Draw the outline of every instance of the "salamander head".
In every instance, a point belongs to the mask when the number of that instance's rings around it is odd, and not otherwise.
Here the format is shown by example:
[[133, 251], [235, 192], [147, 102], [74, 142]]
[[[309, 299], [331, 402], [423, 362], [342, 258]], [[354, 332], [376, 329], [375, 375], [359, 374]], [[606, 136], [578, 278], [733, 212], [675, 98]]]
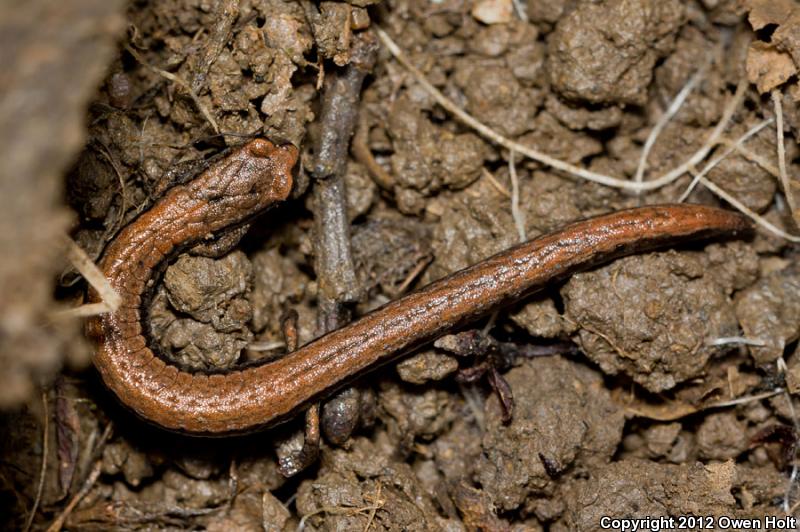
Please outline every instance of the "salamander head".
[[290, 194], [293, 182], [292, 171], [298, 159], [299, 153], [297, 148], [291, 144], [277, 145], [263, 138], [258, 138], [250, 141], [241, 148], [243, 156], [247, 157], [254, 171], [258, 174], [271, 176], [272, 180], [260, 180], [267, 188], [272, 201], [281, 201], [286, 199]]

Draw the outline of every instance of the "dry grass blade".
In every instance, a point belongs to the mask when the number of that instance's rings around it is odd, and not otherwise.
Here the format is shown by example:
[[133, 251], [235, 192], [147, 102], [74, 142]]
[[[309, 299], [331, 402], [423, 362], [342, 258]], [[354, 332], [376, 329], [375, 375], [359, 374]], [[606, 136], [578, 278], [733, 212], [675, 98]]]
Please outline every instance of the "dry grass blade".
[[139, 63], [156, 74], [174, 83], [184, 89], [195, 104], [201, 113], [211, 126], [214, 132], [218, 135], [220, 131], [217, 123], [207, 108], [203, 105], [198, 96], [186, 81], [176, 75], [148, 64], [131, 46], [126, 45], [125, 48]]
[[512, 150], [509, 155], [509, 171], [512, 187], [511, 204], [512, 216], [514, 220], [520, 242], [524, 242], [526, 239], [525, 218], [524, 212], [521, 211], [519, 204], [519, 181], [515, 164], [515, 154]]
[[86, 317], [116, 311], [122, 303], [122, 298], [113, 288], [100, 270], [83, 250], [69, 236], [63, 236], [68, 260], [97, 292], [101, 296], [102, 302], [84, 305], [54, 313], [53, 318], [65, 318]]
[[702, 177], [706, 175], [709, 171], [735, 151], [740, 146], [772, 122], [771, 118], [758, 124], [749, 130], [731, 145], [727, 147], [720, 155], [712, 159], [694, 178], [687, 188], [677, 200], [680, 204], [686, 200]]
[[42, 458], [39, 479], [37, 487], [37, 491], [34, 502], [23, 529], [24, 532], [28, 532], [31, 528], [42, 497], [46, 472], [47, 457], [48, 453], [49, 431], [49, 413], [47, 393], [43, 390], [42, 395], [43, 417]]
[[733, 196], [706, 178], [701, 176], [698, 181], [719, 197], [726, 201], [738, 210], [753, 220], [758, 225], [770, 232], [793, 243], [800, 243], [800, 236], [795, 235], [785, 232], [768, 221], [747, 207]]
[[[638, 192], [658, 189], [674, 181], [702, 161], [719, 142], [723, 132], [743, 99], [748, 84], [746, 79], [741, 80], [732, 99], [727, 104], [722, 117], [702, 146], [686, 161], [658, 178], [644, 182], [631, 181], [593, 172], [570, 164], [518, 143], [499, 134], [457, 106], [430, 83], [425, 77], [409, 60], [393, 40], [380, 28], [376, 28], [377, 34], [394, 58], [404, 66], [421, 86], [433, 97], [435, 101], [462, 122], [492, 142], [541, 163], [574, 176], [607, 186]], [[800, 236], [793, 235], [778, 228], [748, 208], [741, 202], [705, 178], [701, 175], [696, 177], [695, 181], [701, 183], [718, 196], [726, 201], [768, 231], [792, 242], [800, 242]]]
[[571, 175], [604, 185], [630, 191], [646, 191], [658, 189], [674, 181], [705, 158], [717, 142], [742, 100], [748, 83], [743, 79], [739, 84], [732, 100], [728, 103], [722, 118], [701, 147], [685, 162], [667, 173], [653, 180], [639, 183], [602, 174], [584, 169], [555, 158], [529, 147], [518, 143], [499, 134], [456, 105], [431, 84], [418, 69], [414, 67], [402, 51], [383, 29], [375, 27], [377, 34], [389, 51], [412, 75], [419, 84], [433, 97], [436, 102], [466, 125], [470, 127], [490, 141], [496, 144], [517, 152], [531, 159]]
[[736, 141], [723, 137], [719, 141], [720, 145], [733, 146], [738, 153], [750, 161], [755, 163], [775, 177], [780, 179], [779, 169], [763, 156], [752, 151], [745, 146], [736, 143]]
[[666, 111], [659, 119], [651, 131], [643, 147], [640, 157], [639, 163], [633, 180], [641, 184], [647, 165], [647, 158], [658, 137], [669, 122], [681, 108], [688, 96], [697, 84], [703, 78], [706, 69], [704, 65], [691, 77], [671, 103]]
[[97, 460], [94, 465], [89, 475], [81, 488], [70, 501], [62, 512], [53, 522], [48, 528], [46, 532], [56, 532], [60, 531], [68, 517], [77, 505], [88, 493], [99, 477], [102, 470], [102, 460]]
[[501, 194], [508, 198], [511, 198], [511, 194], [502, 183], [500, 183], [494, 175], [484, 167], [481, 170], [482, 174], [497, 191]]
[[740, 345], [759, 346], [765, 346], [766, 342], [761, 339], [754, 339], [743, 337], [719, 337], [707, 342], [706, 345], [711, 346], [718, 346], [736, 344]]
[[777, 89], [772, 91], [771, 95], [773, 101], [776, 118], [777, 149], [779, 176], [792, 217], [797, 224], [800, 225], [800, 211], [795, 200], [795, 194], [787, 172], [784, 138], [784, 125], [780, 93]]

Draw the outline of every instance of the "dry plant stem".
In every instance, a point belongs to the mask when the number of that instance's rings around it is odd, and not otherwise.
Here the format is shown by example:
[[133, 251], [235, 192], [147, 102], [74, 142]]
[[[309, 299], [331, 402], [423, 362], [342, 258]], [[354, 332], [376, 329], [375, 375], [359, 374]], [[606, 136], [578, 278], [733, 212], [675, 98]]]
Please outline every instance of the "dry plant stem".
[[744, 79], [738, 84], [736, 92], [727, 106], [720, 121], [706, 140], [702, 147], [693, 154], [687, 161], [663, 175], [653, 180], [640, 183], [593, 172], [570, 164], [518, 143], [499, 134], [479, 121], [457, 106], [430, 83], [420, 71], [414, 66], [391, 38], [381, 29], [376, 27], [376, 32], [392, 55], [407, 69], [421, 86], [444, 108], [465, 124], [492, 142], [499, 145], [522, 154], [531, 159], [571, 175], [604, 185], [632, 191], [646, 191], [658, 189], [674, 181], [689, 170], [693, 166], [702, 161], [717, 142], [742, 100], [748, 84]]
[[[798, 474], [798, 467], [797, 462], [793, 463], [791, 472], [783, 502], [784, 511], [789, 512], [791, 504], [791, 496]], [[788, 406], [795, 435], [800, 431], [800, 426], [794, 406], [791, 395], [788, 390], [784, 389], [783, 394]], [[779, 375], [784, 375], [788, 372], [788, 368], [782, 355], [776, 361], [776, 368]]]
[[512, 216], [514, 220], [520, 242], [527, 240], [525, 226], [525, 217], [519, 206], [519, 182], [514, 160], [515, 158], [515, 152], [512, 150], [509, 155], [509, 171], [512, 187], [511, 206]]
[[800, 243], [800, 236], [787, 233], [774, 225], [747, 207], [730, 194], [706, 178], [701, 176], [698, 181], [719, 197], [726, 201], [738, 210], [754, 221], [755, 223], [772, 233], [793, 243]]
[[129, 44], [124, 47], [139, 63], [156, 74], [176, 84], [185, 90], [208, 122], [215, 133], [219, 134], [220, 131], [217, 123], [207, 108], [203, 105], [198, 96], [188, 83], [178, 76], [164, 70], [155, 67], [146, 62]]
[[270, 351], [286, 347], [286, 343], [282, 341], [266, 341], [262, 342], [254, 342], [247, 345], [246, 349], [259, 352], [264, 351]]
[[784, 126], [780, 90], [774, 89], [771, 94], [774, 105], [776, 118], [777, 148], [778, 166], [780, 179], [792, 218], [800, 226], [800, 212], [796, 203], [795, 198], [787, 172], [785, 156], [784, 131]]
[[738, 145], [735, 141], [728, 138], [722, 137], [719, 141], [720, 144], [727, 146], [734, 146], [737, 152], [738, 153], [750, 161], [755, 163], [773, 176], [779, 179], [780, 177], [780, 172], [778, 168], [764, 157], [750, 150], [746, 146]]
[[[355, 302], [359, 293], [352, 256], [344, 177], [346, 172], [350, 140], [356, 127], [362, 85], [365, 78], [375, 65], [378, 47], [374, 37], [370, 32], [354, 37], [350, 64], [326, 78], [320, 118], [320, 133], [312, 174], [315, 181], [313, 190], [315, 231], [314, 247], [316, 272], [319, 285], [317, 323], [317, 335], [321, 336], [348, 323], [352, 317], [348, 305]], [[319, 440], [320, 410], [318, 404], [312, 406], [306, 413], [305, 442], [303, 448], [294, 458], [300, 470], [312, 462], [318, 454]], [[322, 410], [323, 427], [339, 425], [333, 420], [343, 409], [332, 407]], [[348, 391], [344, 390], [332, 398], [330, 404], [337, 404]]]
[[489, 182], [496, 190], [507, 198], [511, 199], [511, 194], [502, 183], [500, 183], [494, 175], [484, 167], [482, 169], [482, 173], [486, 178]]
[[739, 405], [757, 401], [779, 395], [786, 391], [782, 388], [776, 388], [771, 391], [751, 396], [746, 396], [731, 400], [718, 403], [714, 403], [702, 409], [705, 410], [716, 408], [720, 408]]
[[392, 177], [375, 159], [369, 147], [368, 138], [368, 132], [369, 126], [363, 113], [359, 118], [358, 126], [352, 142], [351, 151], [356, 160], [366, 167], [376, 184], [384, 191], [391, 192], [394, 186], [394, 181]]
[[196, 94], [206, 85], [206, 81], [209, 70], [231, 38], [233, 25], [239, 14], [239, 0], [225, 0], [218, 3], [215, 10], [215, 22], [210, 31], [208, 39], [204, 47], [204, 52], [194, 65], [191, 83], [192, 91]]
[[692, 182], [677, 201], [683, 203], [697, 183], [701, 183], [719, 197], [726, 201], [753, 220], [759, 225], [768, 231], [780, 237], [793, 242], [800, 242], [800, 236], [791, 234], [784, 231], [775, 226], [758, 214], [748, 208], [734, 197], [703, 176], [722, 160], [739, 147], [747, 140], [772, 122], [773, 119], [768, 119], [758, 124], [752, 128], [732, 144], [728, 146], [724, 152], [718, 157], [709, 162], [703, 170], [695, 176]]
[[33, 505], [26, 521], [23, 531], [28, 532], [30, 529], [41, 501], [46, 473], [46, 468], [48, 451], [49, 431], [49, 413], [47, 392], [43, 390], [42, 394], [43, 418], [42, 457], [39, 477], [36, 494]]
[[89, 304], [56, 313], [56, 317], [86, 317], [93, 316], [107, 312], [113, 312], [117, 310], [122, 302], [122, 298], [111, 286], [106, 278], [81, 247], [75, 243], [70, 237], [65, 235], [63, 239], [66, 250], [67, 257], [70, 262], [86, 280], [100, 295], [102, 302], [93, 304]]
[[[413, 66], [405, 55], [389, 36], [381, 28], [376, 28], [376, 32], [392, 54], [414, 77], [421, 86], [444, 108], [464, 123], [489, 140], [510, 150], [514, 150], [534, 160], [575, 176], [604, 185], [637, 192], [652, 190], [662, 187], [672, 182], [703, 160], [717, 143], [723, 132], [742, 100], [748, 84], [744, 78], [740, 81], [733, 97], [726, 107], [722, 117], [702, 147], [693, 154], [687, 161], [663, 175], [653, 180], [641, 183], [620, 179], [586, 170], [556, 159], [534, 149], [527, 147], [500, 135], [458, 107], [431, 84], [417, 68]], [[746, 207], [732, 196], [703, 177], [699, 177], [698, 181], [767, 230], [792, 242], [800, 242], [800, 236], [791, 235], [776, 227]]]
[[526, 5], [523, 5], [521, 0], [512, 0], [512, 4], [515, 11], [520, 20], [526, 23], [529, 22], [529, 18], [528, 18]]
[[315, 159], [311, 176], [315, 179], [313, 192], [315, 216], [315, 268], [319, 285], [319, 308], [317, 333], [321, 335], [342, 325], [349, 320], [344, 304], [354, 302], [358, 294], [350, 244], [349, 225], [346, 209], [346, 194], [344, 180], [350, 139], [355, 129], [363, 80], [373, 67], [377, 54], [377, 45], [369, 33], [356, 38], [353, 46], [351, 63], [338, 72], [327, 77], [320, 118], [320, 134], [315, 149]]
[[373, 521], [375, 516], [378, 509], [383, 506], [385, 502], [380, 499], [382, 484], [378, 482], [372, 506], [371, 505], [370, 511], [367, 522], [363, 530], [366, 532], [368, 531]]
[[677, 411], [675, 415], [663, 416], [654, 416], [642, 410], [633, 409], [627, 406], [625, 408], [633, 415], [661, 421], [674, 421], [696, 413], [721, 408], [725, 408], [758, 401], [776, 396], [785, 393], [784, 388], [776, 388], [771, 391], [755, 395], [741, 397], [731, 400], [703, 405], [696, 407], [678, 401], [674, 402], [670, 405], [672, 409]]
[[724, 345], [735, 344], [755, 346], [762, 346], [766, 345], [765, 341], [760, 339], [754, 339], [743, 337], [720, 337], [710, 341], [705, 345], [712, 346], [720, 346]]
[[405, 293], [413, 282], [435, 258], [431, 255], [418, 262], [418, 263], [407, 276], [397, 289], [392, 296], [397, 297]]
[[88, 493], [94, 485], [102, 472], [102, 460], [98, 459], [95, 463], [89, 475], [81, 488], [70, 501], [62, 512], [47, 529], [47, 532], [57, 532], [61, 530], [66, 520], [77, 505]]
[[669, 122], [679, 110], [691, 92], [697, 84], [704, 76], [707, 64], [702, 66], [689, 80], [670, 104], [668, 108], [659, 119], [651, 131], [643, 147], [634, 180], [638, 183], [642, 183], [647, 164], [647, 158], [659, 135]]
[[691, 193], [701, 178], [705, 175], [718, 164], [736, 150], [736, 147], [741, 145], [772, 122], [772, 119], [768, 119], [754, 126], [743, 135], [732, 145], [727, 147], [721, 154], [709, 161], [699, 173], [695, 175], [693, 179], [686, 189], [677, 200], [678, 204], [684, 202]]

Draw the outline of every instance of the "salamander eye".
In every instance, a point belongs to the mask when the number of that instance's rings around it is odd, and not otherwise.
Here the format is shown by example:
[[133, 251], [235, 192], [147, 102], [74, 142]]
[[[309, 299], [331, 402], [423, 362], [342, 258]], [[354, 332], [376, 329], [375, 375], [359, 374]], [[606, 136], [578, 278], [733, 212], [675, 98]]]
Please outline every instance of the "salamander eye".
[[249, 152], [254, 156], [259, 157], [268, 157], [274, 152], [275, 146], [268, 140], [259, 138], [253, 140], [249, 143], [248, 148]]

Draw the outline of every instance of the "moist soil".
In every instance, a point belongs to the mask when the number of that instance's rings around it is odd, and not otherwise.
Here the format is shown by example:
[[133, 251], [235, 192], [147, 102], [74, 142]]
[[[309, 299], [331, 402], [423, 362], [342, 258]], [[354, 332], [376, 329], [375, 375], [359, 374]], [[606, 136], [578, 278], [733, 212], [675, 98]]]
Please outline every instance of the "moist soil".
[[[800, 491], [790, 480], [796, 458], [800, 378], [800, 274], [791, 242], [760, 230], [747, 238], [699, 243], [633, 256], [581, 273], [376, 372], [335, 400], [361, 416], [351, 439], [324, 438], [318, 461], [288, 480], [278, 472], [278, 458], [298, 443], [301, 418], [260, 434], [216, 440], [191, 439], [150, 426], [125, 411], [103, 387], [90, 363], [92, 347], [82, 334], [83, 321], [58, 313], [81, 302], [86, 285], [66, 259], [65, 232], [95, 261], [116, 233], [177, 181], [190, 179], [210, 158], [256, 134], [302, 147], [298, 182], [308, 184], [325, 80], [350, 64], [355, 43], [384, 29], [437, 89], [495, 132], [581, 168], [633, 180], [649, 134], [690, 79], [696, 84], [648, 151], [645, 181], [661, 175], [692, 157], [718, 125], [738, 87], [741, 98], [712, 158], [762, 120], [776, 118], [774, 100], [782, 102], [787, 172], [796, 176], [800, 7], [791, 1], [663, 0], [544, 1], [364, 0], [313, 3], [302, 0], [115, 2], [81, 0], [64, 7], [47, 2], [1, 8], [0, 55], [9, 67], [0, 79], [0, 150], [7, 162], [0, 185], [0, 243], [9, 251], [0, 262], [0, 431], [0, 513], [3, 529], [22, 529], [35, 503], [34, 530], [54, 523], [68, 530], [146, 529], [151, 530], [597, 530], [601, 517], [724, 516], [743, 518], [796, 515]], [[585, 181], [505, 150], [453, 118], [383, 46], [360, 94], [358, 124], [344, 176], [356, 287], [350, 309], [354, 316], [513, 245], [579, 219], [633, 206], [677, 201], [704, 163], [664, 187], [640, 195]], [[314, 274], [315, 204], [303, 185], [286, 204], [258, 219], [235, 250], [216, 258], [187, 252], [170, 262], [148, 308], [153, 342], [165, 358], [193, 371], [219, 371], [286, 352], [280, 317], [295, 309], [301, 345], [318, 334], [320, 279]], [[795, 190], [784, 191], [779, 182], [776, 133], [772, 123], [714, 168], [707, 177], [746, 207], [788, 232], [797, 231], [790, 209]], [[464, 379], [499, 372], [513, 394], [513, 416], [490, 378]], [[687, 201], [731, 208], [704, 186], [697, 186]]]

